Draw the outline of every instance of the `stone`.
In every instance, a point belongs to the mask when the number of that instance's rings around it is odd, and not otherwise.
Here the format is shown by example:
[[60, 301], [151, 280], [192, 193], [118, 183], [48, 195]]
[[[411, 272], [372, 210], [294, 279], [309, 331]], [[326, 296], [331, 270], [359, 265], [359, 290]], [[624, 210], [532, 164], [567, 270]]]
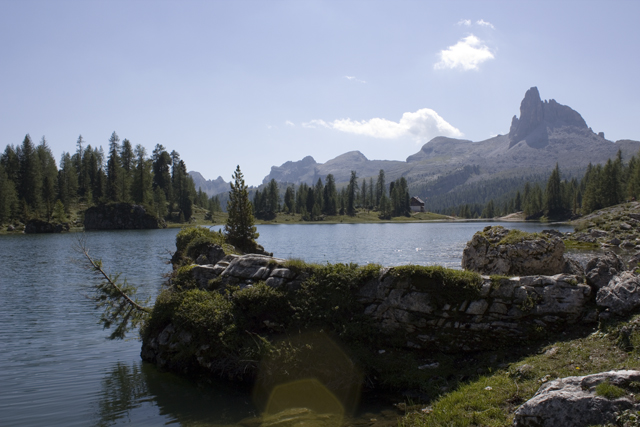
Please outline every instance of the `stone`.
[[27, 234], [53, 233], [54, 233], [55, 228], [54, 224], [41, 220], [35, 219], [33, 220], [29, 220], [25, 225], [24, 233]]
[[85, 230], [103, 230], [126, 229], [151, 229], [166, 228], [166, 223], [162, 220], [146, 212], [143, 206], [126, 203], [111, 203], [91, 207], [86, 210], [84, 216], [84, 224]]
[[617, 276], [613, 277], [611, 281], [605, 286], [599, 289], [596, 298], [596, 302], [598, 306], [608, 308], [612, 314], [623, 316], [630, 313], [640, 306], [640, 277], [636, 274], [626, 270]]
[[640, 408], [636, 403], [631, 393], [625, 396], [615, 399], [609, 399], [596, 393], [596, 386], [606, 381], [623, 389], [628, 388], [630, 383], [640, 381], [640, 371], [623, 370], [606, 372], [580, 377], [568, 377], [545, 382], [533, 397], [518, 408], [515, 413], [514, 427], [580, 427], [592, 425], [599, 425], [615, 422], [616, 415], [623, 410]]
[[476, 301], [472, 301], [466, 311], [466, 314], [477, 315], [483, 315], [489, 306], [489, 303], [485, 300], [478, 300]]
[[510, 231], [500, 226], [486, 228], [481, 232], [476, 233], [466, 246], [463, 252], [462, 261], [462, 268], [488, 275], [497, 275], [520, 276], [541, 274], [550, 275], [562, 273], [566, 262], [564, 256], [564, 244], [559, 237], [536, 237], [532, 235], [519, 240], [511, 241], [507, 239]]
[[590, 231], [590, 235], [595, 238], [600, 238], [607, 237], [608, 233], [606, 231], [597, 229], [591, 229]]
[[586, 273], [586, 280], [588, 284], [596, 289], [599, 289], [607, 285], [612, 278], [620, 272], [624, 270], [624, 265], [621, 259], [613, 252], [607, 251], [604, 255], [593, 258], [588, 262], [585, 269]]

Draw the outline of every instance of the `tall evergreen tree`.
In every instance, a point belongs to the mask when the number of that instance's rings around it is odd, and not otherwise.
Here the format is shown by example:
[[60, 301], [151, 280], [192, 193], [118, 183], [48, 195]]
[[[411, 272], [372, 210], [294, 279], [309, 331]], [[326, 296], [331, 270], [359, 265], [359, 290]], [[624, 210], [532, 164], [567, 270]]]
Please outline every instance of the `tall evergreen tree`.
[[42, 190], [42, 183], [41, 168], [36, 149], [29, 135], [27, 134], [22, 144], [17, 151], [19, 162], [19, 176], [18, 197], [23, 203], [27, 211], [36, 212], [40, 211]]
[[151, 162], [147, 157], [146, 149], [142, 145], [138, 144], [135, 148], [134, 172], [132, 184], [132, 195], [134, 202], [150, 208], [153, 204], [153, 195], [151, 166]]
[[40, 164], [40, 168], [42, 180], [42, 193], [41, 197], [42, 203], [42, 212], [47, 221], [49, 221], [53, 213], [54, 206], [58, 196], [58, 171], [55, 159], [48, 145], [44, 136], [43, 136], [36, 150]]
[[165, 200], [169, 201], [172, 200], [172, 190], [170, 168], [172, 162], [171, 157], [169, 154], [161, 144], [157, 144], [152, 154], [153, 176], [153, 188], [159, 188], [165, 193]]
[[562, 213], [563, 209], [561, 186], [561, 179], [558, 165], [556, 162], [556, 166], [552, 172], [547, 182], [546, 191], [546, 199], [545, 210], [548, 216], [553, 217]]
[[379, 208], [382, 196], [386, 194], [385, 173], [383, 169], [380, 169], [376, 184], [376, 199], [375, 203]]
[[122, 169], [121, 163], [119, 137], [114, 130], [109, 140], [109, 157], [107, 163], [107, 170], [106, 193], [107, 198], [109, 201], [116, 202], [121, 201], [121, 193], [119, 190], [119, 185], [121, 182], [120, 177], [122, 173], [121, 169]]
[[60, 169], [58, 173], [58, 196], [64, 207], [66, 213], [68, 213], [72, 204], [76, 201], [79, 192], [78, 179], [78, 174], [75, 165], [76, 164], [69, 153], [63, 152], [61, 158], [60, 165]]
[[356, 216], [356, 195], [358, 190], [358, 186], [357, 177], [356, 171], [352, 170], [350, 180], [347, 189], [347, 194], [346, 211], [347, 215], [352, 216]]
[[338, 213], [337, 192], [334, 176], [331, 174], [326, 175], [326, 182], [324, 188], [323, 200], [324, 202], [323, 213], [326, 215], [334, 216]]
[[17, 208], [17, 200], [15, 188], [13, 181], [9, 179], [9, 177], [3, 164], [0, 161], [0, 224], [9, 221], [14, 215], [14, 213]]
[[135, 155], [131, 144], [128, 139], [124, 139], [121, 146], [120, 155], [122, 169], [121, 172], [119, 187], [120, 196], [120, 200], [124, 202], [129, 202], [132, 200], [131, 193], [131, 187], [134, 175], [135, 161]]
[[230, 183], [229, 199], [227, 205], [228, 219], [225, 228], [225, 233], [227, 241], [231, 244], [246, 252], [250, 252], [255, 251], [257, 244], [255, 241], [259, 236], [254, 225], [253, 209], [249, 200], [248, 190], [239, 166], [238, 165], [232, 177], [233, 182]]

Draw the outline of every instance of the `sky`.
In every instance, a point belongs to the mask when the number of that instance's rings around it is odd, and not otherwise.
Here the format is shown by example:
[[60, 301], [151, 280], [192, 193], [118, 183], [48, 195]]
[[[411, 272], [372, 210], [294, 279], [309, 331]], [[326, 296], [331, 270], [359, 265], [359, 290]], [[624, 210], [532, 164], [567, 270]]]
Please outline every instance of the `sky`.
[[640, 139], [640, 33], [637, 29], [640, 1], [405, 1], [304, 1], [196, 1], [0, 0], [0, 146], [21, 144], [27, 132], [38, 143], [44, 135], [57, 160], [65, 152], [74, 152], [79, 134], [89, 145], [107, 148], [111, 133], [145, 147], [149, 155], [157, 143], [178, 152], [190, 171], [199, 171], [206, 179], [224, 178], [227, 182], [239, 164], [248, 185], [259, 185], [272, 167], [309, 156], [321, 164], [348, 151], [359, 150], [369, 159], [404, 160], [433, 138], [440, 135], [477, 141], [506, 133], [527, 89], [537, 86], [543, 99], [553, 99], [578, 111], [595, 132], [604, 132], [607, 140]]

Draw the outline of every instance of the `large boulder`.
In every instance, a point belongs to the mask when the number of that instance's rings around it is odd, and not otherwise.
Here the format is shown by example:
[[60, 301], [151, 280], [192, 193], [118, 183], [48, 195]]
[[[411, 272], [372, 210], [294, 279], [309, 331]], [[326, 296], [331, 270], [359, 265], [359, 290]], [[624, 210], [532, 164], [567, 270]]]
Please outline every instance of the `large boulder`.
[[603, 256], [599, 256], [592, 259], [588, 262], [585, 270], [587, 283], [594, 288], [599, 289], [607, 285], [614, 276], [625, 270], [623, 261], [613, 252], [607, 251]]
[[[615, 422], [616, 415], [625, 410], [632, 409], [639, 409], [640, 405], [636, 404], [632, 392], [628, 390], [633, 388], [631, 382], [640, 382], [640, 371], [625, 370], [605, 372], [581, 377], [570, 377], [554, 380], [543, 384], [534, 396], [515, 411], [514, 427], [581, 427]], [[597, 386], [603, 383], [608, 383], [606, 388]]]
[[114, 203], [110, 204], [102, 204], [87, 209], [84, 215], [84, 224], [85, 230], [104, 230], [127, 229], [150, 229], [167, 228], [164, 220], [158, 218], [146, 212], [143, 206], [126, 203]]
[[640, 277], [636, 274], [630, 271], [626, 271], [612, 278], [608, 284], [597, 291], [596, 302], [598, 306], [608, 308], [611, 313], [622, 316], [630, 313], [640, 306]]
[[463, 252], [462, 261], [462, 268], [488, 275], [524, 276], [529, 275], [553, 275], [565, 272], [567, 261], [564, 257], [564, 244], [560, 238], [549, 234], [532, 234], [514, 230], [508, 230], [501, 226], [488, 226], [481, 232], [477, 232], [467, 244]]

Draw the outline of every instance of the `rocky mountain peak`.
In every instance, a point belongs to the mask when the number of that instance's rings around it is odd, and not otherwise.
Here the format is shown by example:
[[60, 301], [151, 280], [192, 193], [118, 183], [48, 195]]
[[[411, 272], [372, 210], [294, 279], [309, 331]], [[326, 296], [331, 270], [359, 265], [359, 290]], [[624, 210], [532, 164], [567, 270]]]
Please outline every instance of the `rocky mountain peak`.
[[572, 126], [578, 128], [587, 128], [586, 123], [579, 113], [567, 106], [558, 103], [552, 99], [548, 101], [542, 101], [537, 87], [532, 87], [525, 94], [520, 106], [520, 117], [513, 116], [509, 134], [510, 148], [524, 139], [530, 147], [537, 148], [542, 148], [548, 144], [548, 129], [552, 129], [567, 126]]

